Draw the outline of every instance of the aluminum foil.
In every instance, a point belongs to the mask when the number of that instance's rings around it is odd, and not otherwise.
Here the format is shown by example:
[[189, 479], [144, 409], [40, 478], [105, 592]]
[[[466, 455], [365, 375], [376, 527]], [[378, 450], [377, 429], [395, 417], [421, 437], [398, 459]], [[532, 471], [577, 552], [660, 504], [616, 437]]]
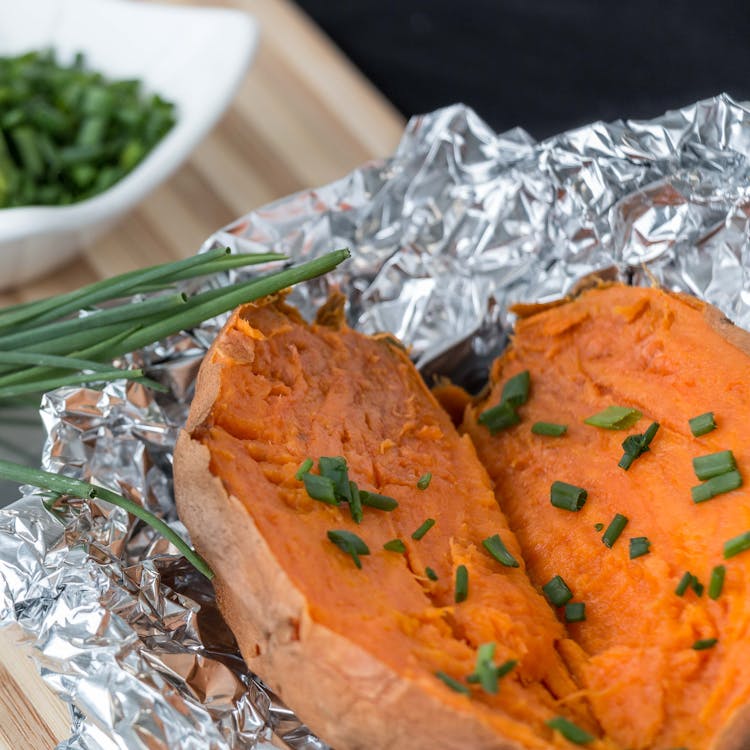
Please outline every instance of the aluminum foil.
[[[471, 109], [458, 105], [412, 119], [394, 157], [364, 166], [334, 184], [294, 195], [251, 213], [211, 236], [202, 249], [228, 244], [235, 252], [280, 251], [300, 261], [342, 245], [352, 248], [353, 259], [326, 278], [295, 289], [291, 299], [309, 314], [324, 300], [333, 282], [347, 292], [349, 321], [363, 332], [390, 330], [408, 344], [425, 377], [446, 373], [470, 386], [481, 385], [489, 362], [500, 350], [512, 323], [508, 305], [518, 301], [545, 301], [561, 296], [593, 272], [641, 285], [656, 280], [668, 288], [687, 291], [714, 303], [739, 325], [750, 329], [750, 109], [721, 95], [652, 120], [592, 124], [537, 144], [520, 128], [497, 136]], [[20, 626], [46, 681], [71, 707], [71, 736], [60, 748], [183, 748], [271, 748], [271, 743], [309, 750], [326, 748], [245, 668], [233, 638], [218, 614], [211, 587], [162, 539], [118, 509], [99, 501], [49, 501], [24, 487], [23, 497], [0, 514], [0, 624]], [[43, 455], [43, 467], [115, 488], [161, 515], [186, 537], [174, 510], [171, 473], [172, 447], [187, 410], [196, 369], [222, 321], [215, 320], [131, 356], [171, 390], [157, 396], [137, 384], [114, 383], [101, 390], [65, 388], [46, 395], [40, 410], [49, 435]], [[226, 284], [239, 275], [233, 272], [210, 284]]]

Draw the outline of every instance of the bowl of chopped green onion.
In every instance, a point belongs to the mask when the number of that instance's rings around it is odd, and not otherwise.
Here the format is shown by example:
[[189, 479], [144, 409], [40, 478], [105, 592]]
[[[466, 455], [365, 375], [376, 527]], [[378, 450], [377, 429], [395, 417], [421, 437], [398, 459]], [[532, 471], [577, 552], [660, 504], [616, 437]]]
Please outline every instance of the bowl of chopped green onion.
[[0, 3], [0, 288], [11, 287], [52, 271], [98, 237], [178, 168], [225, 110], [240, 83], [257, 44], [257, 26], [249, 15], [230, 9], [162, 5], [126, 0], [25, 0], [21, 3]]

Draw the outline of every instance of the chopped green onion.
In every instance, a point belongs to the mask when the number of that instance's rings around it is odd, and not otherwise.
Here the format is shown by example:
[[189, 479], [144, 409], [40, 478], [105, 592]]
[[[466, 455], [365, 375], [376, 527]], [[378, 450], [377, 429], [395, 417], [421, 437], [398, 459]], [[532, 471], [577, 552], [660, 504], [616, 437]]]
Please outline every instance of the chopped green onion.
[[651, 544], [650, 540], [646, 537], [634, 537], [629, 540], [629, 559], [636, 559], [649, 553]]
[[401, 539], [396, 538], [385, 543], [383, 546], [384, 550], [400, 553], [402, 554], [406, 552], [406, 547], [404, 543]]
[[386, 511], [392, 511], [398, 507], [398, 503], [394, 498], [376, 493], [362, 490], [359, 491], [359, 492], [362, 505]]
[[512, 659], [505, 662], [501, 665], [497, 667], [498, 678], [502, 678], [516, 667], [518, 663], [517, 660]]
[[612, 547], [622, 533], [627, 524], [629, 519], [625, 516], [618, 513], [613, 518], [602, 537], [602, 541], [608, 548]]
[[587, 497], [587, 490], [568, 483], [560, 481], [556, 481], [551, 485], [550, 498], [553, 506], [571, 511], [579, 511], [585, 504]]
[[496, 667], [493, 661], [495, 652], [495, 643], [487, 643], [480, 645], [477, 651], [475, 671], [467, 677], [467, 682], [472, 683], [479, 683], [485, 691], [490, 694], [498, 694], [499, 679], [506, 674], [516, 665], [516, 661], [506, 662], [500, 667]]
[[427, 489], [431, 481], [432, 477], [431, 472], [427, 472], [421, 476], [417, 482], [417, 489], [423, 490]]
[[701, 484], [691, 488], [691, 495], [694, 503], [698, 503], [707, 501], [717, 496], [734, 490], [742, 486], [742, 478], [739, 472], [735, 470], [711, 478]]
[[641, 455], [649, 450], [649, 447], [660, 426], [658, 422], [653, 422], [643, 434], [630, 435], [622, 442], [622, 447], [625, 452], [617, 465], [627, 471], [634, 461]]
[[529, 371], [524, 371], [507, 380], [503, 388], [501, 396], [501, 403], [507, 403], [515, 407], [521, 406], [527, 402], [530, 388], [530, 375]]
[[726, 560], [741, 553], [750, 550], [750, 531], [747, 531], [725, 542], [724, 546], [723, 555]]
[[482, 544], [489, 553], [499, 562], [503, 565], [509, 567], [519, 567], [519, 563], [507, 549], [499, 535], [496, 534], [482, 541]]
[[717, 426], [715, 421], [713, 412], [708, 412], [697, 416], [689, 420], [690, 429], [694, 437], [698, 437], [713, 431]]
[[573, 598], [572, 592], [560, 575], [555, 575], [549, 582], [542, 586], [543, 592], [551, 604], [556, 607], [560, 607], [564, 605]]
[[594, 524], [594, 527], [597, 532], [602, 531], [604, 528], [604, 524], [602, 523], [598, 523]]
[[615, 430], [623, 430], [631, 427], [642, 417], [642, 413], [638, 410], [633, 408], [617, 406], [610, 406], [605, 409], [584, 420], [586, 424], [606, 429]]
[[520, 418], [512, 404], [505, 402], [482, 412], [477, 421], [488, 428], [491, 434], [495, 434], [500, 431], [520, 423]]
[[704, 586], [694, 574], [691, 581], [691, 587], [697, 596], [700, 597], [703, 595], [704, 590]]
[[437, 581], [438, 577], [436, 573], [431, 567], [427, 566], [425, 569], [425, 573], [428, 579], [429, 579], [433, 581]]
[[719, 452], [693, 458], [693, 465], [696, 476], [701, 480], [704, 480], [721, 475], [736, 469], [736, 463], [733, 454], [731, 450], [725, 450]]
[[725, 580], [726, 568], [724, 565], [718, 565], [713, 568], [709, 584], [708, 595], [712, 600], [718, 599], [722, 592]]
[[456, 603], [460, 603], [465, 601], [468, 595], [468, 571], [465, 565], [459, 565], [456, 570], [455, 585], [455, 594], [454, 598]]
[[295, 479], [302, 482], [303, 475], [307, 474], [312, 468], [314, 464], [313, 460], [311, 458], [307, 458], [300, 466], [295, 474]]
[[565, 739], [575, 744], [587, 744], [591, 742], [596, 738], [572, 722], [562, 716], [558, 716], [546, 722], [547, 726], [554, 730], [558, 731]]
[[675, 594], [679, 596], [683, 596], [692, 582], [694, 577], [689, 571], [686, 571], [681, 578], [675, 590]]
[[567, 425], [547, 422], [535, 422], [531, 428], [531, 432], [538, 435], [558, 437], [565, 435], [567, 431]]
[[346, 530], [328, 530], [327, 535], [328, 539], [340, 549], [347, 554], [351, 556], [357, 568], [362, 568], [362, 564], [359, 555], [369, 555], [370, 551], [367, 545], [360, 537], [353, 533]]
[[435, 525], [436, 521], [432, 518], [428, 518], [423, 522], [417, 530], [412, 533], [412, 539], [419, 541], [423, 538], [428, 531]]
[[586, 620], [585, 607], [585, 603], [581, 602], [570, 602], [565, 605], [564, 611], [565, 613], [565, 619], [567, 623], [581, 622]]
[[705, 650], [713, 648], [718, 642], [718, 638], [709, 638], [707, 639], [700, 639], [694, 642], [691, 649], [698, 650]]
[[466, 695], [470, 695], [470, 689], [455, 679], [451, 677], [442, 671], [438, 671], [434, 674], [450, 688], [456, 692]]
[[348, 474], [347, 461], [342, 457], [326, 457], [324, 456], [319, 459], [318, 463], [320, 475], [329, 479], [333, 482], [337, 500], [351, 501], [351, 492]]
[[308, 473], [302, 475], [302, 481], [304, 482], [305, 488], [309, 496], [314, 499], [332, 505], [338, 505], [340, 502], [336, 499], [334, 482], [330, 478]]
[[349, 481], [350, 493], [349, 508], [352, 519], [358, 524], [362, 523], [363, 515], [363, 511], [359, 488], [354, 481]]

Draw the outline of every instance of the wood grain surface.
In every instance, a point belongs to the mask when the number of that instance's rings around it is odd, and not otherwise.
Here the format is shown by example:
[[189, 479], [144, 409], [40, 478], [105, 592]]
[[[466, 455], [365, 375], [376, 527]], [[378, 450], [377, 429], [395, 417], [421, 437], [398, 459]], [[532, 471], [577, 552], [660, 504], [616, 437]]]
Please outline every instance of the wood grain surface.
[[[399, 114], [293, 4], [284, 0], [227, 0], [223, 5], [240, 8], [254, 15], [260, 24], [260, 43], [256, 59], [228, 112], [175, 176], [152, 194], [93, 246], [83, 250], [75, 261], [44, 278], [0, 296], [0, 305], [67, 291], [94, 280], [147, 265], [193, 255], [209, 234], [242, 214], [289, 193], [333, 181], [367, 160], [392, 154], [405, 124]], [[26, 648], [16, 644], [11, 631], [0, 631], [0, 750], [45, 750], [69, 735], [68, 709], [48, 691], [31, 662]]]

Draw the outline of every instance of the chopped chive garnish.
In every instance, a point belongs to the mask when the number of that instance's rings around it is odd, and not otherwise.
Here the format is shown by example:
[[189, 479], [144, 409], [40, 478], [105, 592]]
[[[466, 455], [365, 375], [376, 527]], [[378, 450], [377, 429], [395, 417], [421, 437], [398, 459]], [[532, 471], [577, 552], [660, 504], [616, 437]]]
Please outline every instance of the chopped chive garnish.
[[483, 425], [486, 426], [493, 435], [502, 430], [520, 423], [520, 417], [511, 403], [503, 403], [486, 410], [479, 415], [478, 422]]
[[750, 530], [725, 542], [724, 547], [723, 555], [726, 560], [734, 556], [750, 549]]
[[694, 470], [698, 479], [705, 480], [730, 472], [736, 469], [736, 463], [733, 454], [731, 450], [725, 450], [719, 452], [694, 458], [693, 463]]
[[470, 689], [455, 679], [451, 677], [442, 671], [437, 671], [434, 675], [438, 678], [454, 691], [466, 695], [470, 695]]
[[505, 662], [501, 665], [497, 667], [498, 678], [502, 678], [506, 675], [516, 667], [518, 663], [517, 660], [512, 659]]
[[586, 731], [562, 716], [558, 716], [546, 722], [547, 726], [554, 730], [558, 731], [565, 739], [575, 744], [586, 744], [592, 742], [595, 738]]
[[628, 470], [634, 461], [641, 455], [649, 450], [649, 447], [660, 426], [658, 422], [653, 422], [643, 434], [630, 435], [623, 441], [622, 446], [624, 453], [618, 464], [619, 467]]
[[482, 544], [489, 553], [499, 562], [503, 565], [509, 567], [519, 567], [519, 563], [507, 549], [499, 535], [496, 534], [482, 541]]
[[490, 694], [497, 694], [499, 679], [509, 673], [517, 664], [517, 660], [509, 660], [500, 666], [495, 666], [493, 661], [495, 652], [495, 643], [487, 643], [479, 646], [477, 653], [475, 671], [467, 677], [467, 682], [472, 683], [479, 683], [485, 691]]
[[690, 429], [694, 437], [698, 437], [713, 431], [717, 426], [715, 421], [713, 412], [708, 412], [697, 416], [689, 420]]
[[642, 414], [639, 410], [632, 408], [617, 406], [610, 406], [605, 409], [584, 420], [586, 424], [606, 429], [615, 430], [622, 430], [630, 428], [641, 418]]
[[646, 537], [634, 537], [629, 540], [629, 555], [630, 559], [635, 559], [641, 556], [647, 555], [650, 551], [651, 541]]
[[398, 503], [394, 498], [376, 493], [360, 490], [359, 492], [362, 505], [386, 511], [391, 511], [398, 507]]
[[349, 510], [352, 518], [358, 525], [363, 520], [363, 511], [359, 488], [355, 482], [350, 480], [349, 482], [350, 490]]
[[697, 650], [706, 650], [714, 647], [718, 642], [718, 638], [709, 638], [707, 639], [699, 639], [692, 645], [692, 649]]
[[307, 474], [313, 466], [314, 462], [311, 458], [307, 458], [299, 467], [295, 475], [295, 479], [302, 482], [303, 475]]
[[698, 597], [702, 597], [704, 590], [704, 586], [695, 575], [693, 575], [690, 586]]
[[529, 371], [524, 371], [507, 380], [503, 388], [501, 396], [501, 403], [508, 403], [515, 407], [521, 406], [527, 402], [529, 394], [530, 384], [530, 375]]
[[419, 541], [423, 538], [428, 531], [435, 525], [436, 521], [432, 518], [427, 518], [419, 527], [419, 528], [412, 533], [412, 539]]
[[465, 601], [468, 595], [468, 571], [465, 565], [459, 565], [456, 570], [455, 583], [455, 602], [458, 603]]
[[723, 565], [716, 565], [712, 571], [708, 591], [708, 596], [713, 600], [718, 599], [721, 594], [723, 589], [726, 571], [726, 567]]
[[401, 539], [396, 538], [385, 543], [383, 546], [384, 550], [400, 553], [402, 554], [406, 552], [406, 547], [404, 543]]
[[305, 488], [309, 496], [314, 499], [332, 505], [338, 505], [339, 503], [335, 494], [335, 486], [333, 481], [327, 477], [307, 473], [302, 475], [302, 481], [304, 482]]
[[431, 472], [427, 472], [421, 476], [417, 482], [417, 489], [423, 490], [427, 489], [431, 481], [432, 477]]
[[598, 532], [603, 530], [604, 528], [604, 524], [602, 523], [596, 523], [594, 526], [595, 530]]
[[691, 495], [694, 503], [704, 502], [717, 496], [739, 488], [742, 484], [742, 478], [739, 472], [735, 470], [711, 478], [701, 484], [691, 488]]
[[567, 431], [567, 425], [547, 422], [535, 422], [531, 428], [531, 432], [538, 435], [558, 437], [565, 435]]
[[681, 578], [675, 590], [675, 594], [679, 596], [684, 596], [688, 588], [691, 584], [693, 580], [693, 575], [688, 571], [686, 571]]
[[349, 503], [351, 500], [347, 463], [343, 457], [328, 457], [324, 456], [319, 459], [318, 463], [320, 475], [329, 479], [333, 482], [336, 498], [338, 500], [344, 500]]
[[328, 530], [327, 535], [328, 539], [340, 549], [351, 556], [357, 568], [362, 568], [362, 564], [359, 555], [369, 555], [370, 551], [367, 545], [360, 537], [353, 533], [346, 530]]
[[579, 511], [585, 504], [587, 497], [587, 490], [568, 483], [560, 481], [555, 481], [551, 486], [550, 497], [552, 505], [559, 508], [574, 511]]
[[629, 519], [625, 516], [618, 513], [613, 518], [602, 537], [602, 541], [608, 548], [612, 547], [622, 533], [627, 524]]
[[543, 592], [551, 604], [556, 607], [560, 607], [566, 604], [573, 596], [572, 592], [560, 575], [555, 575], [549, 582], [542, 587]]
[[436, 573], [432, 568], [428, 566], [428, 567], [425, 568], [425, 573], [428, 579], [432, 580], [433, 581], [437, 581], [438, 577]]
[[581, 622], [586, 620], [585, 607], [585, 603], [581, 602], [570, 602], [565, 605], [565, 618], [567, 623]]

